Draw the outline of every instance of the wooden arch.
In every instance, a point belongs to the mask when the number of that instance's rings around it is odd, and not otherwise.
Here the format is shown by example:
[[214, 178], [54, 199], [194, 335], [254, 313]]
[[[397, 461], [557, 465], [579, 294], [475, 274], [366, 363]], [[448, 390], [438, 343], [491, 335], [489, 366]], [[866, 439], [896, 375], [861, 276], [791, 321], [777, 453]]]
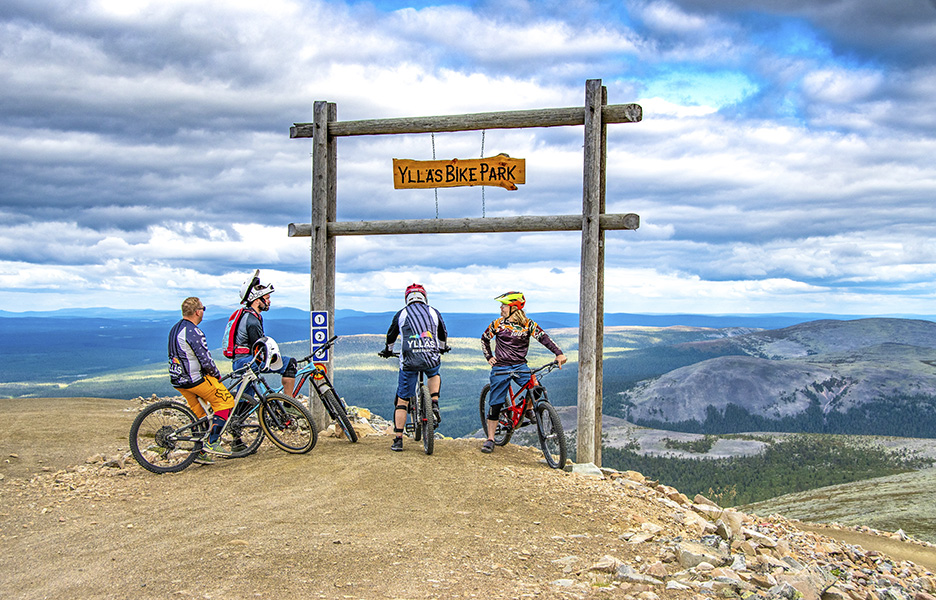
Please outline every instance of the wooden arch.
[[[289, 224], [289, 237], [311, 237], [311, 260], [310, 311], [328, 311], [329, 321], [333, 322], [335, 306], [335, 236], [346, 235], [554, 231], [582, 230], [579, 327], [577, 461], [601, 465], [601, 435], [604, 286], [604, 230], [631, 230], [639, 228], [639, 216], [634, 214], [605, 214], [607, 124], [642, 121], [642, 107], [636, 104], [608, 105], [606, 89], [598, 79], [586, 81], [584, 107], [529, 110], [428, 117], [382, 119], [339, 122], [335, 103], [315, 101], [312, 123], [295, 123], [290, 130], [290, 138], [312, 138], [313, 160], [311, 224]], [[337, 138], [345, 136], [380, 135], [566, 126], [584, 125], [583, 211], [581, 215], [489, 218], [400, 220], [359, 222], [336, 222]]]

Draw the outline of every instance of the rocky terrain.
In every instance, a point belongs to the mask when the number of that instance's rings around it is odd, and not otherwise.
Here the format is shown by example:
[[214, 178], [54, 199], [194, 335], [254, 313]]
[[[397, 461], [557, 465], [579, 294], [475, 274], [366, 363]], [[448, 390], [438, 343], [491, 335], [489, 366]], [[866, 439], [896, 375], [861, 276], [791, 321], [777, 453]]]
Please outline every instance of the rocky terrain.
[[[691, 498], [633, 472], [613, 472], [579, 464], [568, 472], [548, 470], [537, 451], [510, 445], [489, 456], [479, 453], [477, 440], [442, 439], [428, 458], [410, 441], [402, 454], [388, 452], [389, 439], [376, 430], [356, 444], [324, 435], [310, 455], [287, 455], [264, 443], [257, 455], [161, 476], [145, 472], [127, 457], [125, 435], [137, 406], [117, 400], [33, 400], [3, 400], [0, 424], [0, 541], [0, 590], [9, 598], [248, 598], [625, 598], [630, 599], [740, 597], [877, 600], [930, 600], [936, 593], [934, 548], [901, 535], [844, 528], [809, 531], [787, 518], [724, 510], [701, 496]], [[836, 539], [861, 534], [863, 545]]]

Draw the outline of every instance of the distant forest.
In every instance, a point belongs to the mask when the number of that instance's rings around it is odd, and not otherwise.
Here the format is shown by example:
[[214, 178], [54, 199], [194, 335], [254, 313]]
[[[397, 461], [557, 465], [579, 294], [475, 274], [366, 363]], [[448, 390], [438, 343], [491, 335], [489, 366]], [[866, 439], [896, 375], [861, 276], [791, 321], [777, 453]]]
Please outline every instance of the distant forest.
[[623, 449], [604, 447], [602, 451], [603, 466], [620, 470], [635, 470], [663, 484], [675, 487], [691, 498], [696, 494], [701, 494], [725, 507], [752, 503], [785, 494], [915, 470], [932, 465], [934, 461], [906, 451], [890, 451], [881, 447], [838, 436], [801, 434], [777, 440], [766, 437], [756, 438], [770, 442], [765, 452], [757, 455], [714, 460], [640, 455], [632, 448]]

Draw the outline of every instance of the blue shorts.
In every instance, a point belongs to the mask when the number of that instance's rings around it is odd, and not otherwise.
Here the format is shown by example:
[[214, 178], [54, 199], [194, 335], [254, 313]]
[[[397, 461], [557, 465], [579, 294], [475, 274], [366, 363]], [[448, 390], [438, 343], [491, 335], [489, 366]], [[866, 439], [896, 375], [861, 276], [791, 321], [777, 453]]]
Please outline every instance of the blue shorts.
[[439, 365], [424, 371], [418, 371], [400, 370], [398, 380], [397, 397], [403, 399], [407, 399], [415, 396], [419, 373], [424, 372], [427, 379], [439, 375]]
[[496, 366], [492, 368], [490, 376], [490, 388], [488, 400], [489, 406], [503, 405], [507, 399], [508, 388], [512, 380], [520, 386], [524, 385], [529, 380], [530, 368], [525, 364], [516, 365]]

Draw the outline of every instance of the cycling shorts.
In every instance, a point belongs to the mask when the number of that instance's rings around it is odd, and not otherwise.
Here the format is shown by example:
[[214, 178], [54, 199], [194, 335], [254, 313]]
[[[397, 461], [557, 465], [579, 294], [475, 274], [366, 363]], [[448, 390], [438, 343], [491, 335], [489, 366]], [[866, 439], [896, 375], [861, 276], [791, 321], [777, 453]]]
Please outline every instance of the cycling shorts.
[[509, 384], [513, 381], [520, 386], [524, 385], [529, 379], [531, 371], [529, 367], [525, 364], [518, 364], [492, 367], [490, 377], [489, 406], [503, 405], [507, 399]]
[[213, 412], [233, 408], [235, 404], [235, 399], [226, 387], [213, 376], [206, 375], [203, 382], [193, 388], [175, 388], [185, 399], [198, 418], [205, 416], [205, 412], [197, 399], [200, 398], [208, 403], [212, 408]]
[[439, 375], [440, 368], [438, 365], [423, 371], [415, 370], [416, 371], [402, 370], [399, 371], [397, 397], [403, 399], [415, 397], [418, 380], [418, 376], [420, 372], [424, 372], [426, 379]]

